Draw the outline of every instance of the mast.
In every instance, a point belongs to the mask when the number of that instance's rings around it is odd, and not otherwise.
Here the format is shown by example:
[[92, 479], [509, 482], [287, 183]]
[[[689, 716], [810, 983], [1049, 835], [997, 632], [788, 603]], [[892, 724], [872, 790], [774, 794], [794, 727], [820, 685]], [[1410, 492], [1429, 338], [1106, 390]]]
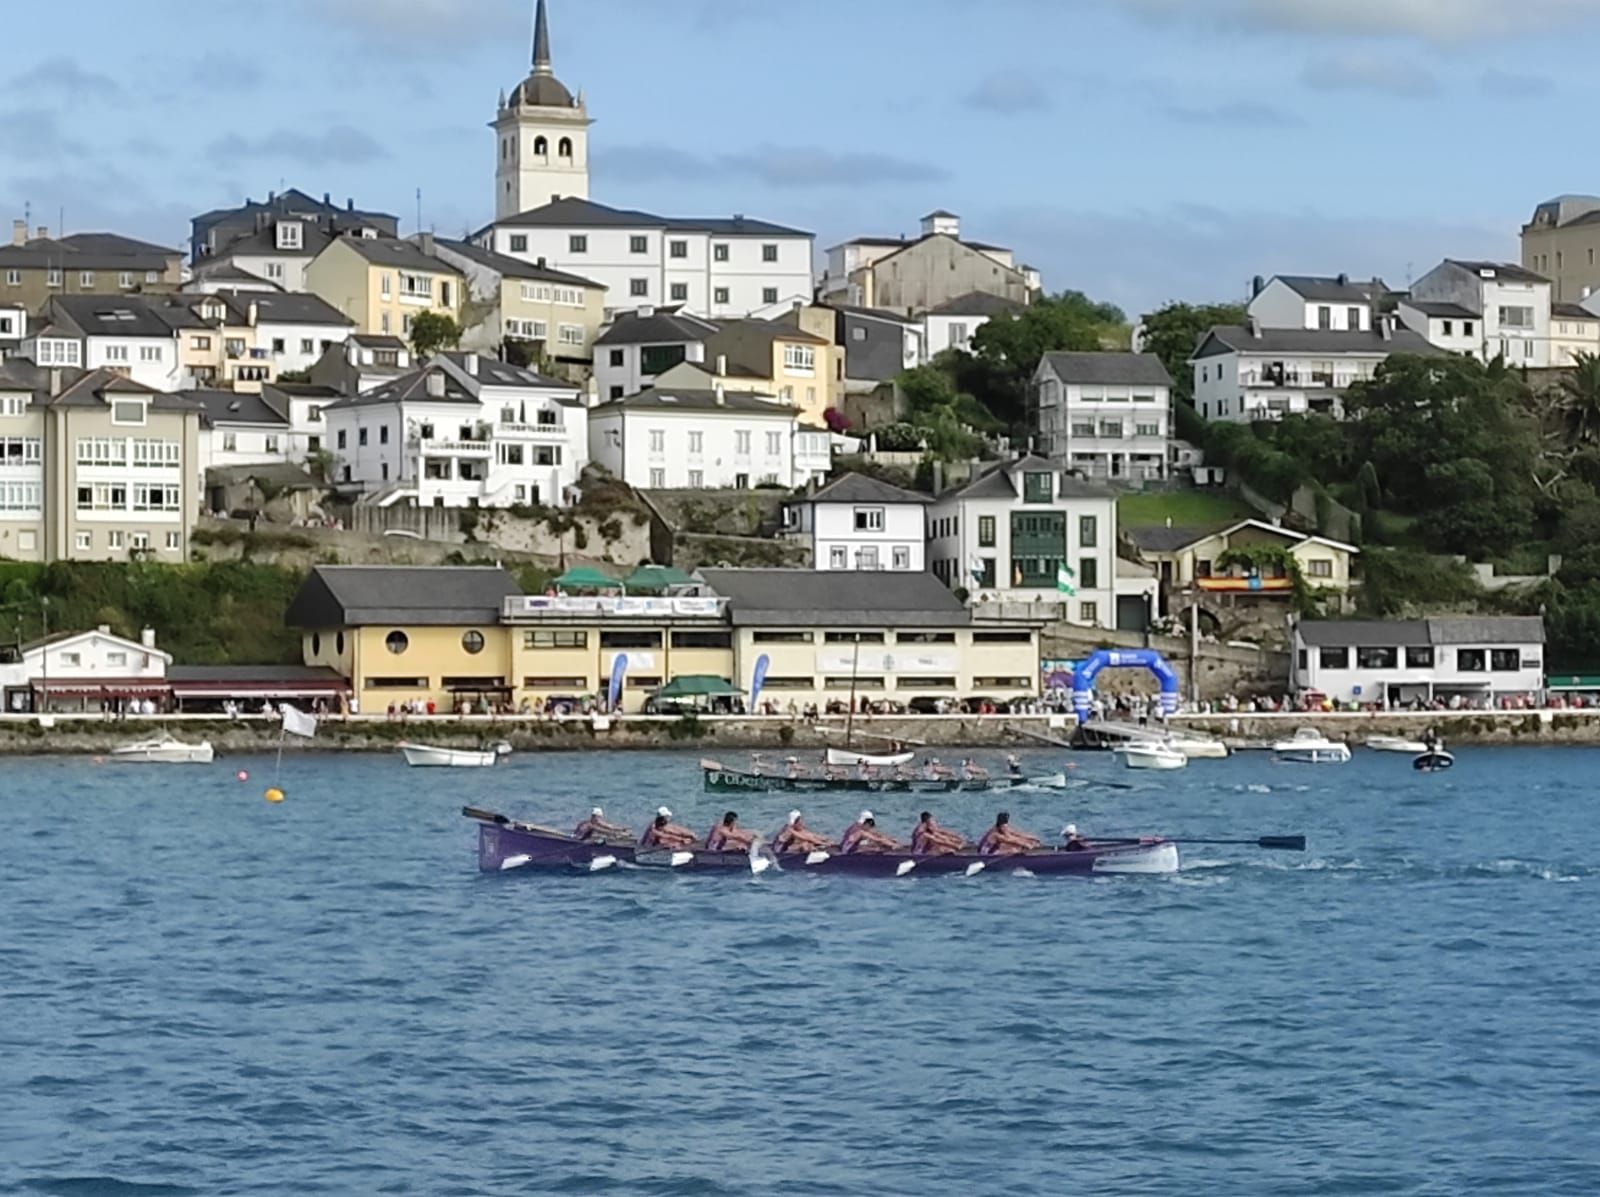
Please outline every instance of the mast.
[[860, 633], [856, 632], [854, 638], [854, 647], [853, 652], [849, 709], [847, 713], [846, 748], [850, 747], [853, 741], [853, 720], [856, 709], [856, 693], [860, 643]]

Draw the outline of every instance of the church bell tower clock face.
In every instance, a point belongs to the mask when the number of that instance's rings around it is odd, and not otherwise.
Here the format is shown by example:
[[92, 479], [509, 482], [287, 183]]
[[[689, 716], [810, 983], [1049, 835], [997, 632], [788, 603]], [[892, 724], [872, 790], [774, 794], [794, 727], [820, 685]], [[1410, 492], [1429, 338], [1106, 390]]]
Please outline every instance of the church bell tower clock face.
[[537, 0], [531, 71], [508, 95], [502, 92], [493, 124], [497, 140], [495, 218], [504, 219], [545, 205], [559, 198], [588, 199], [588, 131], [591, 124], [581, 92], [575, 96], [556, 76], [553, 69], [546, 0]]

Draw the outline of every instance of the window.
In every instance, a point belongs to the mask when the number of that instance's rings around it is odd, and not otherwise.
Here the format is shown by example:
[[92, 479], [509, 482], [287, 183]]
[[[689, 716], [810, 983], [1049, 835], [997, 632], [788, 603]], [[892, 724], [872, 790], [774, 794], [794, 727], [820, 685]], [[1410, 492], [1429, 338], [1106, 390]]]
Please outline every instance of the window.
[[1157, 423], [1138, 423], [1136, 426], [1136, 435], [1142, 437], [1154, 437], [1160, 435], [1160, 425]]
[[909, 570], [911, 566], [910, 547], [901, 545], [892, 547], [892, 567], [896, 570]]
[[829, 566], [831, 570], [843, 570], [848, 569], [848, 551], [846, 546], [835, 545], [830, 547]]
[[763, 299], [763, 303], [769, 305], [778, 302], [779, 295], [777, 287], [765, 287], [762, 293]]
[[1361, 325], [1361, 308], [1352, 306], [1347, 309], [1347, 329], [1351, 331], [1356, 331], [1360, 329]]
[[382, 298], [387, 299], [391, 298], [393, 293], [393, 277], [388, 273], [383, 273], [380, 277], [380, 294]]
[[92, 547], [92, 534], [87, 531], [78, 531], [75, 535], [75, 548], [80, 551], [89, 551]]
[[750, 477], [748, 473], [735, 473], [734, 480], [734, 489], [741, 490], [749, 489], [750, 481]]
[[1119, 420], [1101, 420], [1099, 427], [1099, 435], [1106, 438], [1119, 439], [1123, 436], [1123, 423]]
[[125, 547], [125, 536], [123, 532], [119, 530], [110, 530], [107, 535], [108, 547], [113, 550], [119, 550]]
[[1097, 541], [1098, 521], [1096, 516], [1087, 515], [1079, 517], [1079, 546], [1085, 548], [1097, 547]]
[[688, 452], [692, 455], [701, 455], [703, 451], [703, 432], [699, 431], [690, 431], [688, 434]]
[[725, 243], [718, 243], [713, 245], [713, 261], [721, 263], [725, 263], [729, 261], [729, 246]]
[[647, 236], [641, 235], [632, 235], [630, 238], [630, 252], [637, 254], [641, 254], [648, 253], [648, 241]]
[[1357, 647], [1356, 652], [1357, 667], [1364, 669], [1390, 669], [1398, 666], [1398, 649], [1391, 646], [1382, 647]]
[[601, 631], [600, 636], [600, 647], [604, 649], [653, 649], [661, 647], [661, 632], [652, 630], [627, 630], [625, 631]]
[[1516, 649], [1491, 649], [1490, 654], [1490, 667], [1493, 672], [1515, 672], [1521, 667], [1520, 651]]
[[878, 546], [864, 546], [857, 551], [857, 569], [865, 571], [872, 571], [881, 569]]
[[688, 244], [686, 240], [678, 239], [674, 239], [669, 242], [669, 256], [674, 259], [686, 259], [688, 255]]
[[885, 509], [880, 507], [856, 507], [854, 511], [854, 527], [856, 531], [883, 531], [885, 524]]
[[81, 343], [75, 340], [42, 339], [37, 342], [38, 364], [42, 366], [78, 366], [81, 361]]
[[614, 385], [609, 388], [609, 397], [612, 399], [619, 399], [623, 397], [626, 389], [621, 385]]
[[588, 239], [586, 235], [582, 234], [571, 234], [569, 237], [569, 252], [575, 254], [582, 254], [587, 252], [588, 246]]
[[1098, 560], [1093, 557], [1080, 557], [1077, 579], [1077, 587], [1083, 589], [1094, 589], [1098, 587]]
[[1442, 336], [1449, 337], [1453, 335], [1453, 320], [1442, 320]]
[[1084, 601], [1079, 604], [1080, 612], [1080, 623], [1091, 625], [1098, 624], [1098, 603], [1093, 601]]
[[704, 474], [702, 470], [695, 469], [687, 471], [687, 479], [689, 488], [694, 489], [702, 489], [704, 486]]
[[671, 647], [676, 648], [732, 649], [732, 633], [725, 631], [692, 631], [674, 631], [671, 635]]
[[105, 357], [108, 362], [126, 362], [128, 359], [128, 347], [124, 345], [108, 345], [105, 350]]
[[385, 646], [390, 653], [396, 655], [403, 654], [409, 646], [409, 638], [405, 632], [396, 629], [388, 634], [385, 641]]
[[232, 452], [237, 450], [237, 434], [232, 432], [225, 432], [223, 436], [223, 452]]
[[80, 286], [87, 288], [92, 288], [95, 284], [95, 273], [92, 271], [82, 271], [80, 274]]
[[1053, 497], [1050, 473], [1034, 471], [1024, 474], [1024, 501], [1031, 503], [1049, 503]]
[[315, 350], [315, 344], [314, 339], [308, 338], [302, 338], [300, 341], [300, 354], [305, 355], [312, 354]]
[[342, 429], [337, 432], [337, 448], [343, 450], [347, 448], [347, 431]]
[[17, 269], [9, 269], [6, 273], [6, 281], [8, 286], [20, 286], [21, 282], [21, 271]]
[[748, 456], [751, 450], [752, 433], [747, 430], [738, 430], [735, 435], [736, 442], [735, 449], [737, 455]]
[[629, 292], [631, 297], [647, 297], [649, 292], [649, 284], [648, 279], [642, 278], [632, 278], [629, 282]]
[[281, 354], [285, 352], [286, 345], [284, 338], [273, 338], [271, 342], [271, 349], [274, 354]]
[[118, 280], [119, 286], [125, 289], [131, 289], [135, 284], [135, 278], [133, 272], [120, 272]]
[[368, 434], [369, 430], [364, 427], [358, 428], [358, 444], [365, 447], [368, 443]]
[[1319, 664], [1321, 668], [1332, 670], [1344, 670], [1349, 668], [1349, 649], [1345, 647], [1322, 647], [1319, 652]]
[[776, 457], [781, 455], [783, 433], [774, 431], [770, 431], [766, 433], [766, 455], [770, 457]]
[[1408, 646], [1405, 651], [1405, 663], [1407, 668], [1431, 668], [1434, 664], [1434, 649], [1430, 646]]
[[129, 425], [143, 425], [146, 421], [146, 408], [143, 402], [125, 400], [112, 402], [112, 424]]
[[815, 364], [815, 351], [813, 347], [800, 345], [786, 345], [784, 349], [784, 367], [786, 371], [806, 375], [814, 374]]
[[380, 677], [368, 676], [365, 681], [365, 689], [424, 690], [429, 688], [430, 679], [426, 677]]
[[1532, 328], [1534, 324], [1534, 309], [1529, 306], [1500, 306], [1499, 311], [1499, 317], [1500, 325], [1505, 328]]
[[827, 643], [843, 643], [852, 644], [857, 642], [864, 643], [881, 644], [885, 642], [885, 636], [883, 632], [871, 631], [873, 632], [826, 632], [823, 639]]
[[649, 437], [649, 450], [653, 453], [664, 453], [665, 449], [665, 431], [661, 429], [650, 430]]
[[166, 533], [165, 540], [165, 547], [169, 550], [179, 550], [181, 547], [181, 533], [173, 531]]
[[47, 285], [50, 287], [59, 287], [63, 285], [63, 276], [60, 268], [50, 268], [47, 273]]
[[149, 549], [150, 545], [150, 539], [148, 531], [136, 531], [131, 534], [130, 539], [130, 546], [133, 551], [144, 551]]
[[767, 243], [762, 245], [762, 261], [766, 263], [774, 263], [778, 261], [778, 245], [774, 243]]
[[192, 338], [191, 345], [192, 349], [199, 351], [209, 351], [211, 347], [211, 340], [209, 336], [196, 336]]
[[688, 298], [688, 287], [686, 283], [672, 283], [670, 287], [670, 297], [673, 302], [686, 302]]
[[1319, 305], [1317, 309], [1317, 326], [1319, 330], [1328, 330], [1332, 328], [1332, 324], [1331, 307], [1324, 305]]
[[978, 543], [980, 547], [994, 547], [996, 542], [996, 521], [994, 516], [978, 516]]
[[1474, 321], [1462, 321], [1462, 335], [1466, 337], [1470, 337], [1474, 335]]
[[1030, 631], [1002, 631], [998, 632], [974, 632], [972, 636], [972, 644], [997, 643], [1032, 643], [1033, 635]]
[[1314, 558], [1307, 561], [1307, 576], [1317, 578], [1331, 578], [1333, 574], [1333, 563], [1331, 559], [1323, 558]]
[[[275, 453], [279, 451], [279, 437], [274, 434], [266, 434], [264, 438], [264, 451], [270, 453]], [[386, 433], [387, 429], [382, 430]]]
[[463, 633], [461, 639], [461, 646], [466, 653], [474, 655], [481, 653], [485, 646], [485, 638], [481, 632], [474, 629]]
[[649, 471], [649, 485], [651, 489], [664, 489], [666, 485], [666, 477], [664, 468], [651, 468]]
[[527, 649], [540, 650], [563, 649], [586, 649], [588, 645], [588, 632], [583, 630], [530, 630], [523, 633], [523, 647]]
[[719, 287], [714, 289], [714, 303], [718, 305], [728, 305], [730, 301], [730, 293], [728, 288], [724, 287]]
[[752, 634], [752, 641], [756, 644], [789, 643], [812, 643], [815, 635], [810, 631], [759, 631]]

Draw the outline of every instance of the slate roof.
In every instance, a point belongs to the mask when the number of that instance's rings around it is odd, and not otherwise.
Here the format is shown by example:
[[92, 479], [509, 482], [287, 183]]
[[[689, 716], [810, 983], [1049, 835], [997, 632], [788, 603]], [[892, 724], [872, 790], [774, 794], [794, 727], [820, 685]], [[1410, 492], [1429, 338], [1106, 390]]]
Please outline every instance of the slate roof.
[[620, 410], [650, 409], [679, 411], [736, 412], [782, 417], [793, 419], [799, 414], [793, 406], [744, 392], [726, 390], [719, 395], [715, 390], [672, 387], [652, 387], [630, 396], [604, 401], [591, 410], [597, 413]]
[[512, 256], [503, 255], [465, 241], [440, 239], [436, 239], [436, 245], [451, 250], [507, 277], [589, 288], [604, 288], [604, 284], [567, 272], [537, 265]]
[[172, 328], [162, 316], [160, 307], [142, 296], [57, 295], [50, 300], [51, 318], [57, 322], [65, 320], [87, 336], [171, 338]]
[[1060, 465], [1037, 455], [1031, 455], [1014, 461], [998, 463], [962, 487], [939, 496], [937, 501], [959, 496], [964, 499], [993, 498], [1019, 500], [1019, 489], [1011, 483], [1011, 476], [1035, 472], [1049, 472], [1056, 478], [1057, 499], [1090, 498], [1113, 498], [1115, 493], [1108, 487], [1087, 481], [1064, 471]]
[[1172, 380], [1161, 360], [1156, 355], [1113, 352], [1050, 352], [1044, 357], [1062, 382], [1093, 385], [1131, 385], [1172, 387]]
[[1477, 313], [1461, 305], [1449, 302], [1408, 299], [1404, 301], [1404, 305], [1432, 318], [1454, 318], [1477, 319]]
[[397, 238], [379, 237], [347, 236], [336, 239], [348, 246], [372, 264], [377, 265], [431, 272], [455, 272], [456, 268], [440, 258], [428, 255], [415, 243]]
[[318, 296], [310, 293], [284, 292], [278, 293], [221, 289], [216, 293], [239, 318], [231, 323], [247, 322], [249, 307], [254, 304], [257, 310], [257, 324], [282, 324], [331, 325], [354, 328], [355, 322]]
[[[481, 400], [469, 391], [449, 372], [438, 368], [421, 367], [412, 369], [378, 386], [353, 396], [344, 397], [324, 406], [323, 411], [350, 409], [402, 401], [423, 401], [433, 403], [461, 403], [477, 408]], [[437, 374], [445, 379], [444, 394], [429, 394], [426, 379], [431, 374]]]
[[1493, 271], [1497, 278], [1520, 282], [1543, 283], [1550, 281], [1547, 277], [1514, 263], [1468, 260], [1445, 259], [1451, 264], [1462, 268], [1478, 276], [1485, 270]]
[[364, 348], [379, 349], [406, 350], [410, 349], [407, 343], [398, 337], [388, 334], [378, 334], [354, 333], [349, 339]]
[[[735, 626], [891, 626], [895, 627], [964, 626], [971, 622], [970, 612], [938, 579], [928, 572], [838, 572], [785, 569], [740, 569], [702, 568], [698, 574], [712, 591], [729, 599], [730, 619]], [[871, 650], [863, 650], [864, 666]]]
[[253, 479], [268, 483], [279, 490], [301, 490], [326, 489], [325, 485], [312, 478], [304, 469], [285, 461], [244, 464], [209, 468], [205, 471], [206, 485], [231, 485]]
[[139, 397], [146, 400], [151, 410], [170, 412], [199, 412], [199, 404], [180, 394], [159, 392], [103, 367], [89, 371], [67, 371], [62, 375], [67, 384], [55, 395], [47, 400], [46, 407], [109, 407], [106, 394]]
[[[829, 340], [806, 331], [795, 325], [756, 318], [742, 318], [718, 322], [717, 331], [741, 332], [752, 334], [764, 341], [768, 346], [777, 341], [826, 345], [833, 343]], [[677, 319], [698, 319], [693, 317], [681, 317]]]
[[231, 281], [249, 285], [249, 289], [267, 292], [278, 292], [284, 290], [279, 284], [240, 268], [229, 259], [215, 257], [206, 259], [194, 269], [195, 277], [211, 282], [224, 282]]
[[1505, 616], [1483, 617], [1465, 616], [1396, 621], [1349, 621], [1329, 620], [1303, 621], [1296, 626], [1301, 639], [1311, 646], [1348, 647], [1499, 645], [1543, 643], [1545, 639], [1542, 617], [1536, 616]]
[[927, 310], [927, 315], [944, 316], [979, 316], [992, 317], [1011, 314], [1022, 310], [1025, 305], [1005, 297], [981, 291], [972, 291]]
[[[501, 567], [455, 566], [316, 566], [289, 606], [286, 616], [286, 626], [311, 629], [378, 625], [413, 626], [498, 625], [505, 597], [524, 593], [514, 578]], [[404, 671], [404, 661], [397, 656], [394, 667]]]
[[292, 249], [278, 247], [275, 223], [230, 241], [208, 260], [239, 255], [274, 256], [313, 259], [334, 238], [311, 221], [301, 221], [302, 246]]
[[1427, 622], [1422, 620], [1374, 621], [1317, 620], [1300, 622], [1296, 629], [1301, 640], [1310, 647], [1384, 647], [1425, 646], [1431, 644]]
[[79, 233], [56, 239], [35, 238], [20, 246], [0, 244], [0, 267], [33, 268], [57, 267], [78, 270], [96, 270], [165, 271], [171, 259], [182, 257], [180, 251], [108, 233]]
[[1378, 332], [1262, 328], [1254, 335], [1249, 328], [1234, 326], [1215, 326], [1209, 330], [1191, 360], [1218, 355], [1230, 351], [1255, 354], [1366, 354], [1385, 355], [1400, 353], [1438, 356], [1443, 354], [1417, 332], [1397, 327], [1387, 339]]
[[932, 501], [929, 496], [908, 490], [859, 473], [847, 473], [808, 496], [806, 501], [820, 503], [891, 503], [924, 505]]
[[495, 222], [497, 226], [573, 228], [629, 227], [684, 231], [700, 231], [722, 236], [813, 236], [805, 231], [740, 216], [729, 218], [665, 218], [637, 210], [621, 209], [574, 197], [564, 197], [541, 206]]
[[[530, 389], [558, 390], [571, 393], [574, 403], [578, 403], [577, 394], [580, 388], [570, 382], [542, 375], [534, 371], [484, 355], [478, 355], [477, 373], [472, 375], [481, 385]], [[439, 355], [466, 371], [467, 351], [448, 351]]]
[[1370, 302], [1374, 295], [1384, 289], [1381, 280], [1360, 281], [1344, 277], [1342, 281], [1339, 277], [1279, 275], [1274, 277], [1306, 300], [1316, 302], [1365, 304]]
[[1506, 644], [1543, 643], [1545, 639], [1543, 620], [1538, 616], [1496, 616], [1492, 617], [1435, 617], [1426, 620], [1432, 644], [1449, 645], [1500, 643]]
[[1558, 318], [1565, 319], [1591, 320], [1599, 318], [1595, 313], [1590, 311], [1579, 304], [1562, 302], [1552, 304], [1552, 315]]
[[1153, 553], [1172, 553], [1225, 530], [1229, 525], [1217, 525], [1198, 527], [1168, 527], [1154, 524], [1154, 526], [1127, 526], [1122, 530], [1140, 550]]
[[287, 417], [264, 399], [261, 395], [214, 389], [199, 389], [177, 393], [198, 403], [202, 410], [202, 424], [213, 427], [219, 424], [241, 424], [288, 427]]
[[699, 342], [718, 331], [719, 325], [695, 317], [657, 311], [649, 316], [641, 316], [634, 312], [619, 313], [610, 326], [596, 340], [596, 346], [611, 345]]

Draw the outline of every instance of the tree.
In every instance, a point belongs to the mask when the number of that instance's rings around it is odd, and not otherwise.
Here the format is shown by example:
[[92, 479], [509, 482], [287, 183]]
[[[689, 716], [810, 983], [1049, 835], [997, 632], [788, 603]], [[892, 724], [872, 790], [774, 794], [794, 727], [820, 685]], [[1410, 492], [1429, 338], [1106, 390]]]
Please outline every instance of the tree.
[[[1028, 385], [1044, 353], [1055, 351], [1096, 351], [1126, 343], [1125, 315], [1112, 304], [1096, 303], [1079, 292], [1065, 292], [1058, 296], [1041, 298], [1009, 319], [997, 317], [984, 323], [972, 337], [973, 357], [980, 363], [985, 389], [972, 392], [1000, 424], [1019, 429], [1026, 425]], [[957, 359], [949, 364], [951, 374], [960, 374], [964, 368]]]
[[452, 348], [459, 344], [462, 330], [452, 316], [429, 311], [421, 313], [413, 318], [411, 333], [412, 347], [419, 358], [433, 355], [443, 349]]
[[1194, 305], [1180, 302], [1170, 302], [1142, 319], [1143, 350], [1159, 357], [1174, 381], [1174, 394], [1185, 401], [1193, 402], [1193, 373], [1189, 360], [1204, 333], [1213, 326], [1242, 324], [1245, 319], [1245, 307], [1237, 304]]
[[1557, 390], [1563, 427], [1570, 442], [1579, 445], [1586, 445], [1600, 436], [1600, 355], [1588, 354], [1576, 354], [1574, 361], [1574, 367], [1560, 379]]

